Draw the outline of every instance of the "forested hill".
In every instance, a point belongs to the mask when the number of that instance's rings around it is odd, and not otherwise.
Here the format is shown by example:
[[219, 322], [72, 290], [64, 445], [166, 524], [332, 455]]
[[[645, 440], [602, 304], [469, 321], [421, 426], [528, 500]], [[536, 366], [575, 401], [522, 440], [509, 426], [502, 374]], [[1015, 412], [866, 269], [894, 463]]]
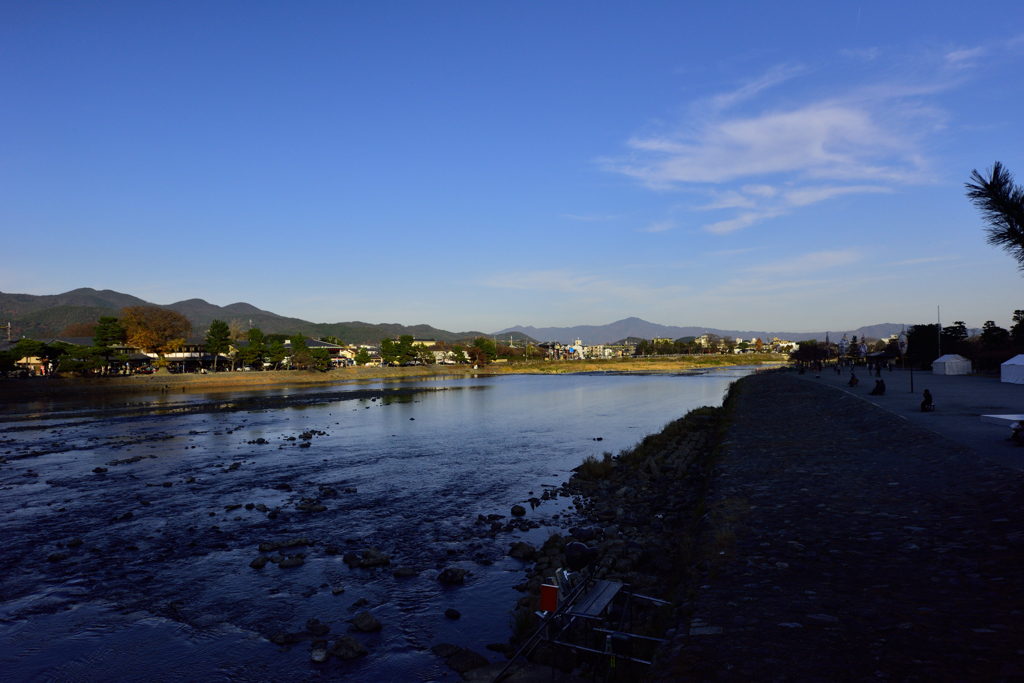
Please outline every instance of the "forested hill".
[[247, 303], [235, 303], [225, 306], [218, 306], [201, 299], [191, 299], [165, 305], [155, 304], [134, 296], [113, 291], [83, 288], [56, 295], [39, 295], [0, 293], [0, 324], [11, 323], [12, 337], [50, 337], [58, 335], [71, 324], [95, 322], [100, 316], [117, 316], [125, 306], [157, 306], [174, 310], [184, 315], [192, 322], [194, 335], [203, 335], [212, 320], [235, 321], [247, 329], [250, 324], [266, 333], [303, 333], [313, 337], [334, 336], [348, 343], [378, 343], [382, 338], [410, 334], [418, 338], [432, 338], [444, 341], [461, 341], [484, 335], [480, 332], [451, 332], [434, 328], [428, 325], [375, 324], [356, 321], [332, 323], [317, 323], [278, 315]]

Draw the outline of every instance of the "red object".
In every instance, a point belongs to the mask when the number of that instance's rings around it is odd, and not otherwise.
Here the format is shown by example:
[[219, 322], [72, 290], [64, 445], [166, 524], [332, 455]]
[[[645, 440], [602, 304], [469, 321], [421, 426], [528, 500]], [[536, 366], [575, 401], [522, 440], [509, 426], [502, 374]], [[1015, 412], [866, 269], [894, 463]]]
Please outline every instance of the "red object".
[[541, 584], [540, 607], [542, 611], [553, 612], [557, 610], [558, 598], [558, 587], [555, 585], [551, 585]]

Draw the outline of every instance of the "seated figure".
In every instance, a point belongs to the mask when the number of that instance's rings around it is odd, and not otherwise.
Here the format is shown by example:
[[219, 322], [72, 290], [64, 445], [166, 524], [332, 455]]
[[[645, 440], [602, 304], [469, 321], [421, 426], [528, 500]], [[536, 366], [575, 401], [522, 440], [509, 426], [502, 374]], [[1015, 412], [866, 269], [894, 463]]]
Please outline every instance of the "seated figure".
[[874, 396], [878, 395], [882, 395], [884, 392], [884, 388], [880, 388], [881, 380], [876, 380], [875, 385], [871, 392], [868, 393]]
[[921, 411], [923, 412], [934, 411], [934, 406], [932, 396], [926, 388], [923, 392], [923, 399], [921, 403]]
[[853, 387], [857, 386], [859, 382], [858, 378], [856, 376], [852, 371], [851, 373], [851, 377], [848, 383], [848, 386]]

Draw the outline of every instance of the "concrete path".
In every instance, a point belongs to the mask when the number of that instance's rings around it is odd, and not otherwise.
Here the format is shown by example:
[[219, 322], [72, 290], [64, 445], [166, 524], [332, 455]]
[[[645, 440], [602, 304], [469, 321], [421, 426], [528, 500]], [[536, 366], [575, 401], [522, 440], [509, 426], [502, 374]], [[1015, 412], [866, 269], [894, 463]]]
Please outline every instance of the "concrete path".
[[[974, 450], [910, 421], [918, 396], [890, 392], [890, 413], [813, 378], [792, 373], [767, 373], [741, 379], [729, 428], [709, 485], [703, 531], [691, 575], [687, 618], [674, 633], [655, 678], [660, 683], [757, 681], [834, 683], [838, 681], [932, 682], [1017, 681], [1024, 679], [1024, 563], [1024, 481], [1019, 473], [977, 455], [978, 450], [1000, 453], [981, 444]], [[1007, 389], [979, 378], [940, 378], [918, 386], [915, 372], [915, 388], [928, 387], [953, 416], [943, 422], [943, 412], [913, 415], [914, 422], [932, 417], [965, 439], [965, 430], [977, 428], [977, 405], [1002, 406], [991, 397]], [[1003, 431], [983, 437], [999, 446]]]
[[[859, 398], [968, 447], [978, 455], [1013, 469], [1024, 470], [1024, 448], [1017, 447], [1006, 440], [1011, 431], [1006, 427], [982, 422], [980, 416], [986, 414], [1024, 414], [1024, 385], [1002, 383], [997, 376], [974, 375], [958, 376], [945, 376], [919, 371], [913, 371], [913, 393], [911, 393], [911, 372], [897, 369], [881, 372], [887, 388], [885, 396], [869, 396], [877, 378], [868, 376], [865, 368], [857, 368], [858, 386], [853, 388], [846, 386], [851, 375], [848, 369], [838, 376], [833, 370], [824, 369], [817, 378], [815, 373], [807, 372], [801, 379], [838, 388], [850, 396]], [[920, 408], [923, 389], [929, 389], [936, 407], [935, 412], [921, 413]]]

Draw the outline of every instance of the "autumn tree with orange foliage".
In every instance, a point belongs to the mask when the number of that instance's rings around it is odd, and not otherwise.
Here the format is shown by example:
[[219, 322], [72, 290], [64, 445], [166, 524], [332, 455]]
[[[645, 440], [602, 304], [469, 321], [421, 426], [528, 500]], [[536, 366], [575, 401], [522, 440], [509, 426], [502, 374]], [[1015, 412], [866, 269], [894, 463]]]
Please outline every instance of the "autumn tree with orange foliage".
[[183, 315], [170, 309], [148, 306], [136, 306], [122, 308], [120, 322], [126, 331], [128, 344], [156, 353], [161, 357], [166, 353], [182, 346], [192, 331], [191, 322]]

